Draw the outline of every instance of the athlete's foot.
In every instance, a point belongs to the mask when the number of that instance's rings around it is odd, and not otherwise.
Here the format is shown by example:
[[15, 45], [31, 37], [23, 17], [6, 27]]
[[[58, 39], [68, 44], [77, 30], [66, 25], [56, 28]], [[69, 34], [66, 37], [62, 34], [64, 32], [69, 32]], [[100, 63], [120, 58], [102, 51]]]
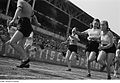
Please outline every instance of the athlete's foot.
[[111, 76], [108, 76], [107, 79], [110, 80], [111, 78]]
[[67, 69], [66, 71], [71, 71], [71, 69]]
[[86, 78], [87, 77], [91, 77], [91, 74], [87, 74]]
[[16, 67], [21, 68], [29, 68], [29, 64], [27, 64], [31, 61], [28, 59], [27, 60], [20, 62], [22, 63], [18, 66]]
[[22, 68], [29, 68], [30, 66], [30, 64], [25, 64], [27, 65], [19, 65], [15, 67]]

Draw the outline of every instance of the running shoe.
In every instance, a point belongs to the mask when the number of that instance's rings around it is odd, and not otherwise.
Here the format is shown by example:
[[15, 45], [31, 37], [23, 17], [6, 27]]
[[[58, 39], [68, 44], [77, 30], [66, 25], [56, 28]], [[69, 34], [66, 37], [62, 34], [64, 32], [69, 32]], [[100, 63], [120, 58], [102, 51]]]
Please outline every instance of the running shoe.
[[71, 71], [71, 69], [67, 69], [66, 71]]
[[27, 65], [30, 61], [30, 59], [25, 60], [27, 61], [22, 61], [20, 65], [16, 67], [21, 68], [23, 68], [26, 67], [24, 68], [28, 67], [29, 69], [29, 65]]
[[87, 74], [86, 78], [87, 77], [91, 77], [91, 74]]
[[111, 78], [111, 76], [108, 76], [107, 79], [110, 80]]

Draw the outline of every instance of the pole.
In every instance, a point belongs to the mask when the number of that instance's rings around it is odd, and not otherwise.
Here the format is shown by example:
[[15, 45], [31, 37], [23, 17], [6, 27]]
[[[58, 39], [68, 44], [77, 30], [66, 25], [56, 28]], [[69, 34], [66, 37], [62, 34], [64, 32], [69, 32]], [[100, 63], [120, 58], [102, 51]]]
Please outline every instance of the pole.
[[6, 9], [6, 15], [8, 15], [8, 13], [10, 2], [12, 0], [8, 0], [7, 6]]
[[66, 37], [68, 38], [69, 34], [70, 27], [71, 23], [72, 17], [73, 16], [69, 15], [69, 19], [67, 31]]
[[34, 11], [34, 8], [36, 0], [33, 0], [32, 8]]

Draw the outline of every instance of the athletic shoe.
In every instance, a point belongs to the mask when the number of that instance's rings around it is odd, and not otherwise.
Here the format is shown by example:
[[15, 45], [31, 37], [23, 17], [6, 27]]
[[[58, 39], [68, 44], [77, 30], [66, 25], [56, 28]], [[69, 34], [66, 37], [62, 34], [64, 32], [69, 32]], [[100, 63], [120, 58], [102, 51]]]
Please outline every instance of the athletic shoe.
[[22, 61], [20, 65], [16, 67], [21, 68], [27, 67], [26, 66], [30, 61], [28, 58], [26, 61]]
[[91, 74], [87, 74], [86, 78], [87, 77], [91, 77]]
[[71, 69], [67, 69], [66, 71], [71, 71]]
[[108, 76], [107, 79], [110, 80], [111, 78], [111, 76]]
[[22, 68], [29, 68], [31, 66], [29, 64], [25, 65], [24, 66], [22, 65], [17, 66], [15, 67]]

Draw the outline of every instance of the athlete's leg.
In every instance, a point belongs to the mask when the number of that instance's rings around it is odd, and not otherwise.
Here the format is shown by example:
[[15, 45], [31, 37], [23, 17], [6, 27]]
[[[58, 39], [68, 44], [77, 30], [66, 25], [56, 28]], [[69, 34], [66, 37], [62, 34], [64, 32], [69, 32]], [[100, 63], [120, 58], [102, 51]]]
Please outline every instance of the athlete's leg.
[[106, 62], [107, 64], [107, 69], [108, 79], [112, 79], [111, 78], [110, 72], [111, 73], [110, 69], [110, 65], [111, 65], [115, 55], [114, 53], [108, 53]]
[[91, 75], [90, 69], [91, 67], [91, 62], [95, 60], [96, 58], [96, 52], [92, 52], [94, 51], [90, 52], [90, 54], [88, 60], [88, 75], [86, 76], [90, 77]]
[[26, 57], [26, 52], [25, 51], [22, 47], [17, 44], [18, 41], [20, 40], [24, 40], [23, 34], [19, 31], [16, 31], [12, 38], [6, 43], [8, 43], [18, 52], [24, 57], [25, 55]]
[[[23, 38], [19, 41], [16, 43], [23, 48], [22, 49], [26, 50], [24, 49], [24, 45], [25, 43], [27, 38], [23, 37], [25, 38]], [[26, 55], [21, 58], [23, 59], [27, 59], [27, 55]]]
[[70, 55], [69, 60], [69, 65], [71, 69], [71, 63], [74, 58], [75, 55], [76, 57], [76, 52], [72, 52]]
[[115, 62], [114, 75], [112, 76], [117, 77], [118, 77], [117, 74], [118, 68], [119, 70], [120, 60], [120, 49], [117, 49], [116, 52]]
[[105, 63], [106, 59], [106, 52], [105, 52], [102, 50], [101, 50], [98, 55], [97, 61], [100, 65], [101, 64], [100, 72], [101, 70], [101, 72], [105, 69], [106, 65], [106, 61]]
[[68, 67], [68, 70], [72, 70], [71, 69], [69, 58], [71, 54], [70, 50], [67, 50], [66, 55], [66, 59]]

